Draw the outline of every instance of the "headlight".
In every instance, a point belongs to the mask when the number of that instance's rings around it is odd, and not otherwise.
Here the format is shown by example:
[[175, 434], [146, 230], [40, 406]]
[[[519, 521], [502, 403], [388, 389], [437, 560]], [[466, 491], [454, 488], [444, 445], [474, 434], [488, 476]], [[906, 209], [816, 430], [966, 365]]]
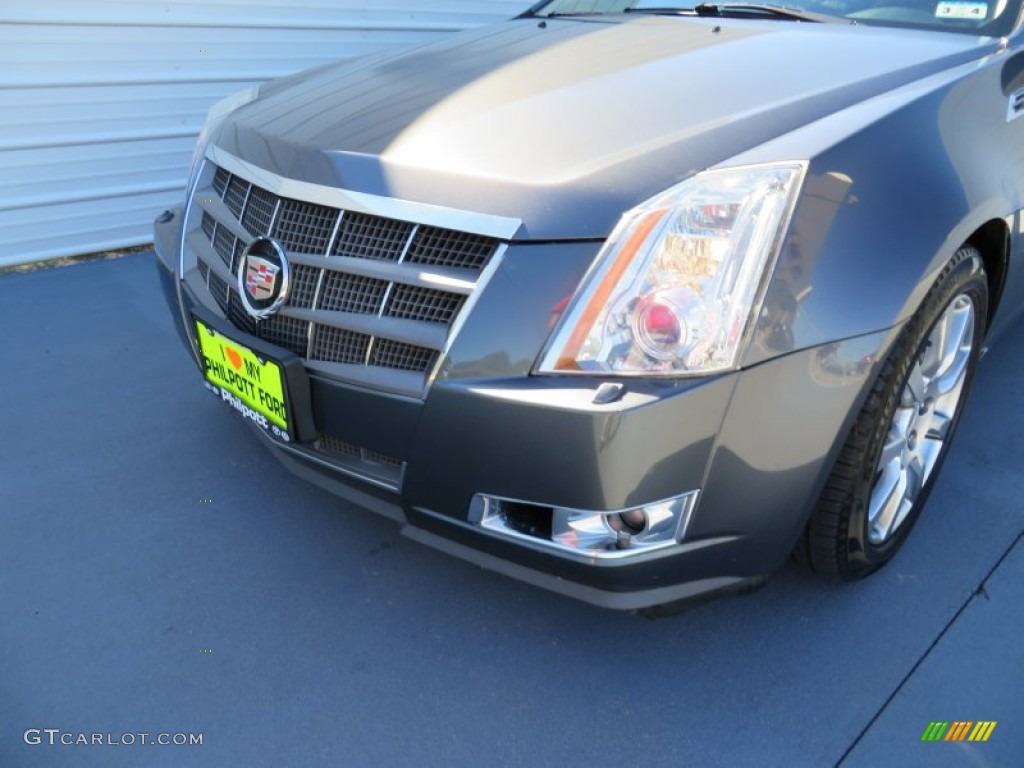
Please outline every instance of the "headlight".
[[259, 86], [253, 86], [232, 94], [215, 103], [210, 109], [198, 136], [193, 155], [191, 164], [188, 187], [188, 197], [191, 197], [193, 189], [209, 137], [231, 112], [255, 100], [259, 94]]
[[747, 330], [786, 229], [805, 168], [801, 162], [705, 171], [623, 215], [550, 339], [537, 370], [541, 373], [648, 375], [702, 374], [734, 368]]

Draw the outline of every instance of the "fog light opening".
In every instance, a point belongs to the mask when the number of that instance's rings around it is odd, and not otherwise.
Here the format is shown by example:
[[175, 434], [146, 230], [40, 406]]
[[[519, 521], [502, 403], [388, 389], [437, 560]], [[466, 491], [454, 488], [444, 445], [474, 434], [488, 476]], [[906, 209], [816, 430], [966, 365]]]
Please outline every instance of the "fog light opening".
[[471, 506], [469, 520], [494, 534], [558, 551], [563, 555], [597, 559], [626, 557], [681, 544], [700, 493], [696, 490], [669, 499], [626, 509], [598, 511], [580, 510], [477, 494]]

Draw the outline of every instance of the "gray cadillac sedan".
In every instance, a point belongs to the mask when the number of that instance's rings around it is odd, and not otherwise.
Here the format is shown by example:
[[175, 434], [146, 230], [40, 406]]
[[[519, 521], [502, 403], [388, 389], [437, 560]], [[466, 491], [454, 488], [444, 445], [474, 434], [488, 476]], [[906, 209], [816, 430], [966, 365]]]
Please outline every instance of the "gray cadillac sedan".
[[600, 605], [626, 610], [759, 585], [792, 554], [817, 573], [852, 581], [893, 559], [921, 514], [962, 414], [978, 359], [1024, 304], [1024, 49], [1020, 0], [800, 0], [784, 7], [755, 3], [681, 5], [633, 0], [551, 0], [508, 22], [448, 37], [416, 49], [326, 66], [237, 94], [214, 106], [200, 135], [184, 205], [157, 218], [157, 267], [181, 337], [198, 367], [197, 382], [241, 416], [292, 471], [350, 500], [394, 518], [412, 538], [502, 573]]

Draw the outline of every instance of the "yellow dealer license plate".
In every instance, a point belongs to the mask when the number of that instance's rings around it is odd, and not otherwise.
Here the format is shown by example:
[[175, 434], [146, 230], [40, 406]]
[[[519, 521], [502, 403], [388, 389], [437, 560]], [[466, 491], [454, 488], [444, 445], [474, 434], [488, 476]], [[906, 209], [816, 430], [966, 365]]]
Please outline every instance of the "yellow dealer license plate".
[[273, 361], [261, 358], [247, 347], [220, 334], [195, 319], [208, 388], [242, 415], [285, 442], [291, 441], [281, 365]]

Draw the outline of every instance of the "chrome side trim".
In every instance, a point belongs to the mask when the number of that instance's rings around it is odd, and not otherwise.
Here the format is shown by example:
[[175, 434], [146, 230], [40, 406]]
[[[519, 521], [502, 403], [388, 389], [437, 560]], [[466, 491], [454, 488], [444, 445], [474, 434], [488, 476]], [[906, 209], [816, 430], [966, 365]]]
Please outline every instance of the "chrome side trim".
[[191, 354], [197, 365], [202, 365], [200, 353], [190, 328], [190, 322], [185, 307], [183, 292], [183, 284], [185, 277], [185, 256], [188, 232], [192, 206], [196, 193], [200, 187], [200, 183], [204, 176], [208, 176], [209, 166], [204, 159], [200, 161], [199, 166], [187, 189], [187, 196], [182, 210], [179, 235], [178, 273], [175, 281], [179, 311], [189, 344]]
[[567, 561], [580, 562], [590, 566], [601, 568], [612, 568], [630, 566], [640, 562], [646, 562], [693, 552], [739, 540], [740, 536], [731, 535], [680, 542], [667, 547], [654, 548], [640, 552], [630, 558], [594, 558], [547, 546], [541, 540], [528, 536], [506, 537], [484, 527], [444, 515], [433, 510], [417, 506], [416, 511], [466, 531], [471, 531], [483, 537], [508, 542]]
[[387, 218], [400, 220], [507, 240], [511, 239], [521, 227], [521, 220], [487, 214], [453, 209], [434, 205], [358, 192], [282, 177], [245, 161], [218, 147], [212, 145], [207, 148], [206, 158], [226, 170], [279, 196]]
[[364, 314], [315, 310], [286, 307], [280, 310], [281, 315], [325, 326], [372, 336], [380, 336], [402, 342], [437, 350], [441, 350], [444, 345], [447, 329], [439, 325], [431, 325], [403, 319]]
[[428, 269], [414, 264], [372, 260], [341, 256], [324, 257], [317, 255], [309, 255], [299, 252], [292, 252], [287, 255], [292, 265], [302, 265], [330, 271], [338, 271], [358, 276], [392, 282], [398, 282], [426, 288], [433, 288], [468, 295], [476, 290], [479, 283], [465, 278], [458, 269], [432, 266]]

